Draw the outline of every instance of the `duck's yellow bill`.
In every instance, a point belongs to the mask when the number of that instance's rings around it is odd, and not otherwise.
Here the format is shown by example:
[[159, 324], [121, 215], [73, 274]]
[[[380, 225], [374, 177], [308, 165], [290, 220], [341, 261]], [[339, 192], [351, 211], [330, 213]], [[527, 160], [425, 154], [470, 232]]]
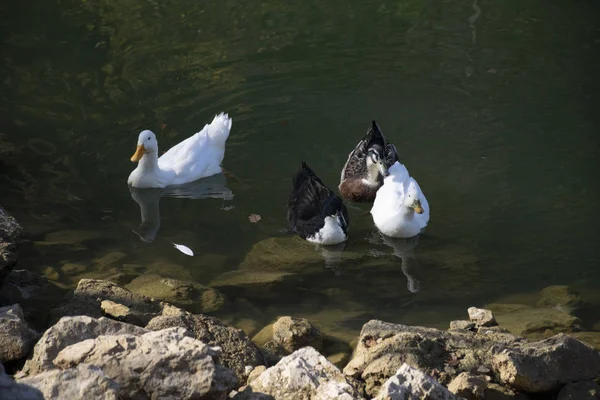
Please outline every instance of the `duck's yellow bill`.
[[135, 152], [131, 158], [130, 160], [133, 162], [136, 162], [140, 160], [144, 154], [145, 153], [145, 149], [143, 145], [138, 145]]

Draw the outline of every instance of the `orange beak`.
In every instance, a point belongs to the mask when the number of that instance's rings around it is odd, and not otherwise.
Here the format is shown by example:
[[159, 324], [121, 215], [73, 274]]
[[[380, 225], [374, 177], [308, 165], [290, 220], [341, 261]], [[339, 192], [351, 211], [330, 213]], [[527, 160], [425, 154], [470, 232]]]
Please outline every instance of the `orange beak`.
[[414, 211], [418, 214], [422, 214], [424, 211], [419, 200], [418, 200], [414, 203], [416, 203], [414, 207]]
[[138, 145], [135, 152], [131, 158], [130, 160], [133, 162], [136, 162], [140, 160], [145, 153], [145, 149], [143, 145]]

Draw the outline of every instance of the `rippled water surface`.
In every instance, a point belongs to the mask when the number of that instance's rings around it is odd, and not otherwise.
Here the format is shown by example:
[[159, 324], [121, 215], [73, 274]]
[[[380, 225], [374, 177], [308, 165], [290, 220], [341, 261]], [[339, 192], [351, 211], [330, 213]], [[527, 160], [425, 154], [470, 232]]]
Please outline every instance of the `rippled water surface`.
[[[2, 38], [0, 72], [0, 203], [21, 221], [29, 241], [22, 247], [20, 266], [40, 272], [69, 287], [82, 277], [105, 277], [125, 270], [130, 277], [152, 273], [221, 288], [231, 301], [220, 313], [233, 322], [250, 319], [259, 327], [278, 314], [303, 315], [348, 338], [369, 318], [444, 327], [450, 319], [464, 317], [465, 308], [559, 284], [572, 285], [590, 302], [600, 305], [598, 182], [600, 82], [600, 3], [590, 0], [576, 2], [463, 0], [336, 1], [171, 1], [35, 0], [27, 5], [11, 0], [0, 4]], [[429, 227], [417, 242], [386, 242], [374, 231], [368, 205], [350, 204], [351, 236], [344, 248], [321, 250], [297, 240], [286, 232], [285, 205], [294, 171], [303, 159], [334, 189], [348, 153], [364, 133], [372, 118], [377, 120], [426, 194], [433, 211]], [[176, 193], [142, 193], [136, 198], [147, 208], [150, 222], [141, 227], [140, 206], [126, 184], [138, 132], [152, 128], [163, 151], [200, 129], [222, 110], [234, 118], [223, 167], [231, 174], [208, 183], [217, 193], [228, 188], [227, 196], [191, 199]], [[188, 245], [196, 254], [190, 258], [174, 249], [171, 242]], [[262, 220], [251, 224], [249, 214], [260, 214]], [[78, 263], [77, 270], [62, 267]]]

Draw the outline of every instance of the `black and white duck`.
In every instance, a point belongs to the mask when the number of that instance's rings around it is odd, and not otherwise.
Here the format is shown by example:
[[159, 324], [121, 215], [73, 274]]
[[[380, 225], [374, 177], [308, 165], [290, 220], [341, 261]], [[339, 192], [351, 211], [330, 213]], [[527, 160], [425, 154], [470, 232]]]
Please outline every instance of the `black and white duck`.
[[310, 242], [325, 245], [334, 245], [346, 241], [349, 222], [348, 212], [341, 198], [326, 186], [303, 161], [293, 178], [293, 188], [288, 201], [287, 219], [291, 229], [301, 237]]
[[372, 121], [366, 134], [349, 155], [341, 174], [340, 183], [338, 187], [343, 198], [350, 201], [357, 202], [370, 202], [374, 201], [377, 191], [383, 184], [383, 178], [389, 175], [388, 168], [398, 160], [398, 154], [396, 148], [393, 144], [389, 143], [377, 124], [376, 121]]

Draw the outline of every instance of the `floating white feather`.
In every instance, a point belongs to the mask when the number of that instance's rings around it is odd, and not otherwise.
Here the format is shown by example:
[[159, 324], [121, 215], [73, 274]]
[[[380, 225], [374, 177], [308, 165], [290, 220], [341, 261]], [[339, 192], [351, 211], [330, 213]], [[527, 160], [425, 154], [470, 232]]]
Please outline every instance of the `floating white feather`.
[[189, 256], [193, 256], [194, 254], [192, 250], [188, 247], [184, 245], [172, 243], [176, 249]]

